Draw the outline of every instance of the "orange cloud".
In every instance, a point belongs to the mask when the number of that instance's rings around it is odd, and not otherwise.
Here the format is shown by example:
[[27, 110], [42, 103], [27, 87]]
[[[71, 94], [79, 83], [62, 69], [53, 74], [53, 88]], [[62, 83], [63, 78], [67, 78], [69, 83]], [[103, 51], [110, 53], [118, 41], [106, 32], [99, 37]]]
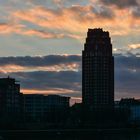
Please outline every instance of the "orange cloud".
[[74, 105], [76, 103], [81, 103], [82, 102], [82, 98], [78, 97], [71, 97], [70, 101], [70, 105]]
[[[135, 24], [139, 24], [140, 20], [135, 20], [135, 18], [133, 17], [130, 9], [118, 9], [112, 6], [109, 8], [101, 6], [99, 6], [99, 10], [98, 10], [94, 7], [90, 5], [85, 6], [76, 5], [69, 7], [65, 7], [61, 9], [55, 9], [57, 10], [45, 8], [40, 6], [39, 7], [35, 7], [31, 9], [24, 11], [17, 11], [13, 13], [13, 17], [20, 22], [25, 21], [27, 21], [37, 25], [41, 27], [45, 27], [47, 29], [55, 30], [59, 30], [59, 32], [67, 32], [76, 35], [76, 37], [74, 38], [81, 39], [77, 37], [80, 37], [89, 27], [93, 28], [98, 27], [102, 27], [110, 31], [112, 35], [125, 35], [130, 33], [133, 29], [134, 28], [130, 28]], [[29, 35], [38, 33], [39, 35], [44, 37], [46, 36], [51, 37], [51, 35], [47, 34], [46, 35], [42, 32], [39, 32], [31, 30], [24, 33]], [[112, 16], [108, 14], [111, 12], [115, 12]], [[60, 36], [65, 36], [62, 34], [60, 34]], [[59, 35], [55, 37], [59, 38]], [[111, 11], [112, 7], [114, 9]]]
[[132, 44], [127, 47], [130, 49], [140, 49], [140, 44]]
[[65, 34], [67, 35], [60, 33], [52, 33], [41, 30], [37, 30], [33, 29], [35, 30], [31, 29], [33, 30], [28, 30], [21, 33], [21, 34], [31, 36], [36, 36], [47, 39], [52, 38], [68, 38], [66, 37], [70, 38], [74, 38], [79, 39], [80, 37], [80, 36], [72, 34]]
[[78, 71], [80, 66], [79, 65], [78, 63], [68, 63], [66, 64], [62, 64], [50, 66], [22, 66], [11, 64], [6, 65], [2, 66], [0, 66], [0, 72], [5, 73], [21, 72], [25, 72], [36, 71], [68, 71], [66, 70], [73, 71]]
[[4, 23], [0, 23], [0, 34], [10, 34], [14, 33], [17, 34], [29, 36], [35, 36], [46, 39], [57, 38], [73, 38], [77, 39], [81, 38], [80, 36], [73, 34], [69, 33], [65, 34], [53, 32], [48, 32], [44, 30], [31, 29], [27, 29], [25, 25], [17, 24], [13, 23], [15, 24], [11, 23], [13, 24]]
[[25, 71], [25, 68], [21, 66], [10, 64], [12, 65], [8, 65], [0, 66], [0, 71], [1, 73], [5, 73], [18, 72]]
[[24, 25], [11, 23], [0, 23], [0, 34], [5, 34], [16, 33], [20, 33], [22, 28], [24, 27]]
[[30, 89], [21, 89], [21, 92], [25, 94], [34, 94], [38, 93], [39, 94], [66, 94], [64, 93], [69, 94], [73, 94], [71, 93], [75, 94], [73, 93], [79, 93], [79, 91], [77, 91], [66, 89], [58, 88], [54, 88], [52, 89], [44, 90]]
[[[76, 5], [71, 7], [60, 9], [54, 10], [42, 7], [36, 7], [32, 9], [30, 9], [26, 11], [17, 11], [13, 13], [13, 15], [16, 19], [30, 22], [38, 25], [44, 27], [54, 29], [52, 28], [57, 29], [65, 31], [80, 33], [82, 31], [87, 30], [87, 27], [89, 27], [97, 25], [102, 24], [99, 20], [99, 19], [102, 20], [107, 21], [110, 19], [104, 18], [103, 19], [102, 14], [100, 19], [100, 14], [99, 12], [97, 17], [93, 10], [94, 9], [91, 5], [85, 6]], [[37, 11], [39, 12], [36, 12]]]
[[[13, 24], [5, 24], [1, 23], [0, 26], [0, 33], [14, 33], [23, 35], [28, 36], [36, 36], [42, 38], [49, 38], [47, 39], [54, 38], [74, 38], [79, 40], [83, 40], [85, 33], [87, 30], [87, 28], [96, 28], [100, 27], [110, 31], [112, 36], [113, 35], [118, 35], [118, 36], [131, 34], [135, 34], [140, 32], [140, 19], [133, 16], [133, 10], [129, 8], [122, 9], [112, 6], [114, 5], [105, 6], [98, 4], [96, 8], [96, 6], [88, 5], [84, 6], [78, 5], [74, 5], [70, 7], [65, 7], [56, 9], [52, 9], [46, 8], [42, 6], [35, 6], [29, 9], [15, 11], [11, 13], [11, 18], [12, 20], [17, 22]], [[36, 29], [34, 29], [30, 27], [24, 22], [22, 21], [24, 21], [37, 25]]]

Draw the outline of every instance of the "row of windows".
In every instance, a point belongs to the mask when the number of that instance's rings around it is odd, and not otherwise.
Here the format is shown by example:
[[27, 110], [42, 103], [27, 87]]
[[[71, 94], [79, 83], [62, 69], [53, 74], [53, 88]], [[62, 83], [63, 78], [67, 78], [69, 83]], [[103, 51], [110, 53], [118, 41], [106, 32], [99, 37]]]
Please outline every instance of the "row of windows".
[[[88, 53], [89, 54], [84, 54], [84, 57], [89, 57], [94, 56], [92, 57], [97, 56], [97, 57], [100, 56], [111, 56], [112, 54], [110, 50], [110, 52], [106, 51], [103, 51], [102, 54], [99, 50], [99, 52], [97, 51], [95, 52], [90, 54]], [[104, 52], [105, 52], [105, 53], [104, 54]]]
[[112, 57], [95, 57], [85, 56], [87, 57], [83, 56], [83, 59], [86, 60], [101, 61], [111, 61], [112, 59]]

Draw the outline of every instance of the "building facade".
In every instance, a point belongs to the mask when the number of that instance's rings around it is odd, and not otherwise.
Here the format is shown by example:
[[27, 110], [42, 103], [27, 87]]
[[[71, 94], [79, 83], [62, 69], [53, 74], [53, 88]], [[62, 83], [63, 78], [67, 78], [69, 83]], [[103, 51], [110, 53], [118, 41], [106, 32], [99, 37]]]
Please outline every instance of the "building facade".
[[127, 114], [129, 122], [132, 123], [137, 123], [135, 124], [140, 125], [140, 100], [139, 99], [131, 98], [125, 98], [121, 99], [119, 103], [119, 107], [122, 109], [124, 109], [124, 111], [126, 110], [130, 111], [129, 112], [128, 116]]
[[9, 78], [1, 78], [0, 81], [0, 112], [1, 116], [0, 114], [0, 119], [4, 121], [5, 119], [7, 122], [10, 121], [16, 120], [20, 119], [20, 118], [22, 114], [22, 93], [20, 93], [20, 86], [15, 79], [11, 78], [7, 77]]
[[71, 98], [57, 95], [48, 95], [30, 94], [24, 94], [23, 97], [23, 105], [24, 117], [26, 122], [32, 122], [30, 121], [37, 122], [57, 122], [64, 119], [62, 118], [65, 117], [66, 114], [64, 114], [68, 111], [69, 107], [69, 99]]
[[112, 47], [111, 40], [109, 36], [109, 32], [106, 32], [99, 28], [100, 29], [88, 29], [88, 31], [85, 46], [84, 44], [84, 49], [82, 53], [82, 99], [83, 105], [91, 110], [113, 109], [114, 99], [114, 58], [112, 55]]

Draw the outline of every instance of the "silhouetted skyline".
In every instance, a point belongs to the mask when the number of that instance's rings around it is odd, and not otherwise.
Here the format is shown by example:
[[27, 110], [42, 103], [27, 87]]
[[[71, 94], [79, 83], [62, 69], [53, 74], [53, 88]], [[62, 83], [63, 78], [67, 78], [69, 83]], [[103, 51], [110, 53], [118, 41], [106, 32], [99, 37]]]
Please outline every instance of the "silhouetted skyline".
[[[139, 55], [140, 43], [140, 25], [139, 27], [140, 20], [139, 11], [140, 3], [135, 0], [131, 1], [127, 0], [123, 2], [119, 1], [105, 0], [51, 0], [30, 0], [26, 1], [18, 0], [1, 0], [0, 11], [0, 73], [0, 77], [6, 77], [9, 75], [14, 78], [15, 78], [21, 82], [21, 89], [23, 93], [53, 94], [57, 93], [61, 95], [66, 95], [70, 96], [75, 100], [81, 100], [81, 87], [81, 52], [84, 47], [86, 33], [88, 28], [102, 28], [107, 31], [109, 31], [112, 41], [113, 47], [113, 52], [115, 59], [115, 99], [119, 99], [123, 97], [133, 97], [140, 98], [139, 91], [140, 91], [140, 87], [138, 83], [140, 83], [140, 59]], [[43, 83], [50, 83], [46, 85]], [[28, 86], [31, 84], [32, 82], [32, 86]]]
[[[118, 102], [114, 101], [114, 58], [112, 54], [112, 48], [111, 39], [108, 32], [100, 28], [96, 28], [92, 29], [88, 29], [85, 47], [82, 53], [82, 103], [76, 104], [70, 106], [70, 97], [56, 95], [52, 95], [26, 94], [21, 93], [19, 81], [13, 78], [8, 77], [6, 78], [0, 78], [0, 122], [1, 126], [0, 129], [36, 129], [40, 129], [63, 128], [64, 130], [68, 128], [71, 129], [78, 129], [76, 130], [91, 128], [89, 129], [102, 128], [119, 128], [126, 127], [130, 126], [130, 128], [139, 126], [140, 118], [140, 100], [131, 99], [125, 98]], [[42, 80], [45, 85], [49, 85], [50, 81], [46, 83]], [[58, 80], [56, 84], [63, 86]], [[29, 85], [32, 89], [32, 81]], [[34, 75], [34, 78], [37, 79], [37, 76]], [[74, 79], [73, 75], [71, 78]]]

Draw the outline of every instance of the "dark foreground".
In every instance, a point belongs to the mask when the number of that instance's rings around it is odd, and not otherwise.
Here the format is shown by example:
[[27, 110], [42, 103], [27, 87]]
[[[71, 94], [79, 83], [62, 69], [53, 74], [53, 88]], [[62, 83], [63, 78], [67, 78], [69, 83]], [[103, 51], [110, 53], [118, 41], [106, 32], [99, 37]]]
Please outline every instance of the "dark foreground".
[[92, 139], [95, 140], [140, 140], [140, 129], [129, 129], [123, 128], [121, 129], [84, 129], [76, 129], [70, 130], [72, 129], [62, 130], [41, 130], [5, 130], [6, 131], [2, 130], [0, 132], [0, 140], [37, 140], [60, 140], [58, 139], [63, 140], [87, 140], [88, 137], [88, 140]]

